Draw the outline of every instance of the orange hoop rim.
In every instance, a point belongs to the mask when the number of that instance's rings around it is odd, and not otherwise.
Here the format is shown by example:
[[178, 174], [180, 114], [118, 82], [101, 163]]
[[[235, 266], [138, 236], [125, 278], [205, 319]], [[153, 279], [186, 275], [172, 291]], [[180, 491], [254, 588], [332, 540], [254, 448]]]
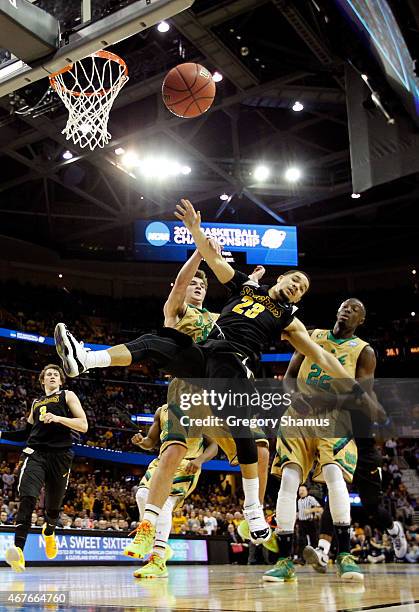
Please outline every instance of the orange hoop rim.
[[74, 92], [68, 89], [57, 82], [56, 77], [70, 71], [73, 67], [74, 63], [70, 64], [58, 71], [49, 75], [49, 80], [51, 85], [58, 94], [59, 90], [72, 96], [77, 97], [82, 97], [103, 96], [114, 89], [119, 83], [121, 79], [128, 79], [128, 68], [125, 61], [119, 56], [111, 52], [104, 50], [100, 50], [86, 57], [99, 57], [103, 59], [107, 59], [117, 63], [124, 68], [123, 74], [118, 79], [110, 88], [103, 89], [93, 92]]

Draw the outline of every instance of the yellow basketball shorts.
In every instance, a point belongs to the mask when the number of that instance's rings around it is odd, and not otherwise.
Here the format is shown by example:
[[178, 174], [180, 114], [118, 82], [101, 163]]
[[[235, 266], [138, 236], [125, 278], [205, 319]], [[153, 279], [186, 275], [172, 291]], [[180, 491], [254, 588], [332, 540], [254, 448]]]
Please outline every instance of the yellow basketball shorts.
[[[201, 471], [200, 470], [194, 474], [187, 474], [185, 470], [189, 460], [184, 458], [179, 465], [173, 477], [170, 495], [179, 497], [179, 503], [183, 502], [184, 499], [193, 492], [197, 485]], [[149, 465], [146, 472], [140, 482], [139, 487], [149, 489], [151, 484], [152, 479], [158, 468], [160, 456], [152, 461]]]
[[[168, 393], [169, 419], [167, 431], [160, 450], [160, 455], [171, 444], [180, 444], [192, 452], [191, 445], [205, 433], [217, 443], [227, 457], [230, 465], [238, 465], [236, 444], [229, 428], [224, 422], [222, 425], [211, 425], [205, 428], [194, 425], [188, 428], [182, 424], [181, 420], [182, 416], [189, 414], [195, 418], [205, 419], [206, 417], [210, 417], [214, 414], [210, 406], [203, 404], [194, 407], [188, 412], [184, 411], [181, 406], [180, 399], [182, 394], [189, 393], [189, 394], [202, 391], [197, 387], [194, 387], [187, 382], [181, 379], [173, 379], [169, 386]], [[269, 443], [262, 429], [256, 428], [253, 435], [257, 444], [269, 447]]]
[[276, 453], [270, 473], [280, 478], [285, 465], [296, 464], [302, 469], [302, 483], [306, 481], [310, 471], [314, 466], [313, 480], [317, 482], [324, 482], [322, 471], [323, 466], [330, 464], [338, 465], [342, 471], [346, 482], [352, 482], [357, 462], [357, 448], [355, 442], [352, 438], [287, 438], [280, 436], [277, 439]]

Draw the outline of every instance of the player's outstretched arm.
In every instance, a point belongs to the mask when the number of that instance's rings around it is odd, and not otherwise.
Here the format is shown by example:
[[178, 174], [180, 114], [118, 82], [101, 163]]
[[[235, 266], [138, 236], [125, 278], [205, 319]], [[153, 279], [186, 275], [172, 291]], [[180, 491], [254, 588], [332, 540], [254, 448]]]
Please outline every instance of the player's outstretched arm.
[[76, 431], [83, 433], [86, 433], [88, 429], [88, 424], [86, 415], [76, 394], [71, 391], [66, 391], [66, 402], [69, 409], [73, 416], [73, 418], [58, 416], [48, 412], [44, 415], [44, 424], [57, 423]]
[[196, 274], [197, 271], [202, 260], [202, 256], [197, 249], [191, 257], [187, 260], [178, 273], [170, 293], [164, 305], [164, 313], [165, 319], [177, 316], [181, 316], [184, 314], [186, 306], [185, 301], [186, 292], [187, 288]]
[[160, 418], [160, 414], [162, 407], [159, 407], [155, 413], [153, 422], [148, 432], [146, 437], [143, 437], [141, 433], [137, 433], [131, 438], [131, 442], [145, 450], [152, 450], [157, 444], [159, 440], [161, 432]]
[[376, 405], [376, 410], [375, 419], [380, 423], [387, 421], [387, 415], [383, 407], [378, 400], [374, 390], [374, 380], [376, 365], [376, 358], [374, 350], [371, 346], [368, 345], [363, 349], [358, 358], [356, 369], [356, 380]]
[[348, 374], [341, 364], [334, 356], [327, 352], [312, 340], [307, 330], [303, 324], [299, 319], [294, 318], [290, 325], [282, 332], [282, 338], [290, 342], [295, 349], [301, 354], [311, 359], [334, 378], [345, 379], [349, 378]]
[[201, 216], [199, 211], [197, 212], [189, 200], [182, 199], [181, 204], [176, 206], [175, 216], [184, 223], [184, 224], [191, 233], [194, 239], [196, 247], [216, 276], [219, 281], [224, 284], [228, 282], [234, 277], [235, 271], [224, 259], [217, 251], [206, 237], [201, 228]]
[[379, 405], [355, 380], [351, 378], [337, 359], [331, 354], [326, 351], [311, 339], [303, 323], [296, 318], [294, 318], [290, 325], [282, 332], [282, 338], [290, 342], [296, 350], [308, 357], [334, 378], [340, 379], [346, 381], [349, 393], [355, 393], [357, 396], [358, 407], [374, 420], [378, 419], [381, 420]]
[[283, 380], [284, 386], [287, 391], [291, 391], [295, 390], [296, 386], [296, 381], [301, 366], [303, 362], [305, 357], [301, 352], [295, 351], [290, 361]]

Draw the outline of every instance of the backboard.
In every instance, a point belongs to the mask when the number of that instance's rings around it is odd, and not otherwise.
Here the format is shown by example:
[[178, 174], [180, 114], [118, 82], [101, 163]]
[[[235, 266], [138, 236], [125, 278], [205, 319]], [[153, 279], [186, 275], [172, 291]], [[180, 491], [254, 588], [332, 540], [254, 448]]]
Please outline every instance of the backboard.
[[[31, 3], [51, 14], [60, 22], [61, 38], [60, 47], [57, 52], [34, 65], [30, 66], [14, 56], [6, 49], [0, 49], [0, 97], [45, 77], [95, 52], [125, 39], [179, 13], [192, 5], [195, 0], [70, 0], [35, 0]], [[23, 1], [28, 2], [32, 0], [8, 0], [13, 5]]]

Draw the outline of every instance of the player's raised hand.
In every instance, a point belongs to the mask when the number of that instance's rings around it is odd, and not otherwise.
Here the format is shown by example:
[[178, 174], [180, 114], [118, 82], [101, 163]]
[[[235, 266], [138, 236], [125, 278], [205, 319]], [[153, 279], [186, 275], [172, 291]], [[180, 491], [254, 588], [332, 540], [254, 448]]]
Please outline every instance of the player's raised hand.
[[177, 218], [182, 221], [187, 228], [192, 232], [192, 231], [200, 228], [201, 220], [201, 216], [200, 212], [195, 210], [192, 204], [189, 200], [185, 199], [181, 199], [181, 204], [176, 205], [176, 209], [177, 209], [174, 213]]
[[253, 280], [257, 282], [263, 277], [266, 271], [264, 267], [261, 265], [257, 265], [249, 276], [249, 279]]

